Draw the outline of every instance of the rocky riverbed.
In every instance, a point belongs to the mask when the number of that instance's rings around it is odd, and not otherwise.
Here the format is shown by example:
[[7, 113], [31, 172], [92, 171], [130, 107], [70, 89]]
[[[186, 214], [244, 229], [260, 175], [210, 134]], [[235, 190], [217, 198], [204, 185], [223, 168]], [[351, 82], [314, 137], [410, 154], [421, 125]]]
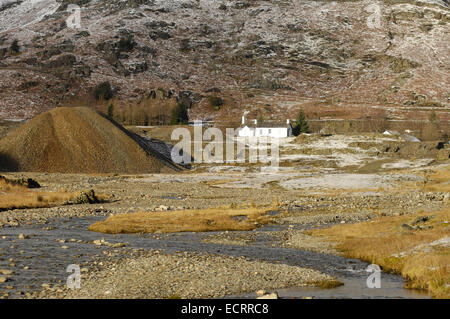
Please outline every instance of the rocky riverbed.
[[[306, 165], [282, 166], [277, 173], [262, 173], [258, 167], [241, 166], [242, 171], [226, 169], [219, 174], [201, 165], [188, 172], [177, 174], [119, 175], [44, 174], [40, 173], [6, 173], [7, 178], [34, 178], [42, 187], [36, 191], [57, 191], [63, 186], [69, 193], [94, 189], [96, 194], [105, 194], [105, 202], [94, 204], [74, 204], [45, 208], [7, 210], [0, 212], [0, 298], [217, 298], [235, 296], [253, 299], [257, 290], [276, 291], [280, 297], [293, 298], [334, 296], [358, 298], [380, 297], [421, 298], [427, 295], [412, 293], [403, 289], [403, 279], [396, 275], [382, 274], [388, 290], [374, 293], [365, 286], [367, 263], [344, 258], [332, 243], [308, 235], [306, 231], [338, 224], [362, 222], [382, 216], [397, 216], [441, 209], [449, 205], [449, 197], [447, 193], [429, 187], [431, 172], [447, 167], [448, 163], [435, 161], [420, 167], [396, 168], [378, 166], [369, 173], [354, 173], [346, 167], [313, 167]], [[249, 205], [270, 207], [273, 221], [269, 224], [251, 231], [226, 231], [201, 233], [143, 234], [124, 234], [110, 235], [87, 231], [89, 225], [110, 215], [141, 211], [145, 212], [198, 209], [214, 207], [244, 207]], [[74, 264], [79, 266], [81, 274], [81, 289], [72, 291], [66, 287], [67, 267]], [[326, 290], [312, 288], [321, 282], [335, 279], [344, 283], [343, 287]], [[358, 179], [364, 179], [367, 174], [376, 181], [390, 181], [384, 187], [377, 184], [362, 187]], [[401, 159], [384, 157], [383, 162], [395, 163]], [[313, 178], [321, 187], [310, 186]], [[359, 164], [367, 166], [371, 161]]]
[[[232, 257], [207, 254], [190, 253], [186, 252], [167, 255], [156, 250], [131, 252], [129, 257], [118, 261], [102, 262], [101, 269], [84, 277], [82, 289], [71, 290], [66, 288], [50, 287], [36, 296], [40, 298], [171, 298], [216, 298], [231, 294], [261, 290], [270, 290], [288, 287], [301, 287], [332, 279], [332, 277], [311, 269], [281, 264], [249, 260], [244, 257]], [[136, 283], [136, 278], [140, 279]]]
[[[36, 224], [3, 228], [1, 233], [0, 250], [0, 269], [11, 271], [5, 277], [6, 281], [0, 285], [0, 297], [6, 298], [199, 298], [237, 296], [252, 298], [258, 290], [275, 291], [313, 286], [336, 278], [341, 282], [350, 281], [359, 283], [359, 289], [365, 286], [367, 264], [335, 255], [331, 248], [313, 241], [312, 247], [298, 247], [290, 244], [296, 242], [295, 231], [287, 225], [277, 225], [267, 226], [251, 232], [234, 232], [116, 235], [97, 234], [86, 230], [88, 225], [99, 217], [85, 218], [63, 218], [52, 220], [46, 227]], [[73, 264], [78, 265], [81, 273], [81, 289], [69, 290], [65, 282], [71, 274], [66, 268]], [[408, 292], [403, 290], [400, 276], [384, 274], [384, 281], [396, 287], [392, 293], [397, 297], [409, 297]], [[254, 241], [239, 245], [227, 242], [208, 242], [211, 237], [221, 238], [231, 233], [235, 236], [253, 237]], [[300, 298], [309, 295], [308, 290], [298, 291], [290, 296]], [[280, 239], [288, 234], [291, 238], [281, 246]], [[318, 290], [314, 296], [321, 296]]]

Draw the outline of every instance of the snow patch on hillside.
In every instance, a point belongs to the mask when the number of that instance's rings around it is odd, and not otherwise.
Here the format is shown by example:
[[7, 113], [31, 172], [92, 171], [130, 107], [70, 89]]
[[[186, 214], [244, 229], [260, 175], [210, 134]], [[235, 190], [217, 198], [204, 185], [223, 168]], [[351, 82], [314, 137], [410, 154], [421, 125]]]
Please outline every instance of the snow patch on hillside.
[[[21, 2], [17, 0], [0, 0], [0, 8], [6, 8], [0, 12], [0, 33], [19, 28], [23, 28], [32, 24], [40, 22], [45, 16], [53, 14], [58, 8], [60, 4], [54, 0], [25, 0]], [[16, 5], [8, 7], [8, 5], [14, 4], [15, 2]]]

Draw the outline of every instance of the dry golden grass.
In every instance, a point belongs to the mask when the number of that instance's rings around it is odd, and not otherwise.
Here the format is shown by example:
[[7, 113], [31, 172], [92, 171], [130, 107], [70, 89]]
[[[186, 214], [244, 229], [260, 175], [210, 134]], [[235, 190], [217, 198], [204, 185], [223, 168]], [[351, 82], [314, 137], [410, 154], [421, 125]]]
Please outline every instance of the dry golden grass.
[[436, 192], [450, 192], [450, 166], [447, 166], [447, 167], [441, 170], [437, 170], [427, 175], [426, 174], [427, 181], [424, 186], [424, 191], [431, 192], [435, 191]]
[[63, 204], [63, 202], [73, 199], [75, 195], [70, 193], [52, 192], [39, 192], [27, 189], [23, 190], [14, 189], [7, 192], [0, 191], [0, 210], [22, 209], [29, 208], [37, 208], [55, 206]]
[[167, 211], [163, 212], [141, 212], [126, 214], [115, 215], [108, 217], [105, 221], [93, 223], [88, 230], [99, 232], [112, 234], [123, 233], [150, 233], [161, 232], [165, 233], [182, 232], [199, 232], [214, 231], [237, 230], [243, 231], [255, 229], [261, 225], [270, 222], [272, 217], [267, 214], [267, 209], [249, 207], [245, 209], [217, 208], [198, 210]]
[[[401, 189], [404, 191], [409, 191], [419, 189], [425, 192], [450, 192], [450, 166], [445, 166], [438, 169], [430, 170], [426, 170], [422, 172], [416, 172], [414, 173], [423, 176], [426, 181], [414, 182], [406, 182], [401, 185]], [[410, 173], [410, 170], [400, 170], [399, 173]]]
[[[450, 207], [443, 210], [430, 213], [421, 213], [407, 216], [381, 217], [372, 221], [347, 225], [339, 225], [329, 228], [310, 231], [311, 235], [322, 236], [338, 243], [337, 248], [344, 252], [347, 257], [358, 258], [382, 266], [385, 271], [400, 273], [409, 281], [406, 287], [428, 290], [432, 297], [439, 298], [450, 298], [450, 249], [440, 246], [432, 247], [412, 253], [411, 250], [421, 245], [425, 245], [434, 241], [450, 236], [449, 219], [450, 221]], [[423, 225], [433, 226], [433, 228], [420, 230], [408, 230], [401, 225], [408, 224], [418, 217], [431, 215], [435, 216]]]
[[[18, 185], [12, 185], [0, 179], [0, 211], [16, 209], [37, 208], [49, 207], [61, 205], [66, 201], [71, 201], [80, 195], [80, 193], [74, 192], [67, 192], [67, 190], [61, 189], [56, 192], [37, 191], [36, 189], [30, 189], [24, 186]], [[102, 195], [97, 195], [97, 198], [102, 201], [106, 200], [106, 196]]]

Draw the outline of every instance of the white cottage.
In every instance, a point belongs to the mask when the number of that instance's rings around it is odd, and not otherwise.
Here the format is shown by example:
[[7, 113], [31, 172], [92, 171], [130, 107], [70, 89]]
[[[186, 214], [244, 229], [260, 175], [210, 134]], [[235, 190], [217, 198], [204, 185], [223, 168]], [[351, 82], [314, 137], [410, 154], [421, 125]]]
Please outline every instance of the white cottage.
[[242, 122], [241, 126], [238, 130], [238, 136], [245, 137], [252, 137], [256, 136], [257, 137], [261, 136], [279, 138], [293, 136], [292, 130], [292, 126], [289, 119], [287, 119], [286, 124], [274, 123], [260, 123], [259, 125], [257, 120], [253, 120], [253, 124], [245, 124], [245, 116], [242, 117]]

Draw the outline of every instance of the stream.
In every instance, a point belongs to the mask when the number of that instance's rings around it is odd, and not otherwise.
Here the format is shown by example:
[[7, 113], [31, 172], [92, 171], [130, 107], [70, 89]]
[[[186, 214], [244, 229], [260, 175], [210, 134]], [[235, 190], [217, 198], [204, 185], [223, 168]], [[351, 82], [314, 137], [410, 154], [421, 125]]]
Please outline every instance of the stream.
[[[315, 269], [335, 277], [345, 284], [341, 287], [330, 289], [308, 288], [276, 289], [280, 298], [300, 298], [304, 297], [325, 298], [429, 298], [425, 293], [403, 288], [404, 281], [401, 276], [381, 272], [381, 288], [367, 288], [366, 281], [370, 273], [366, 272], [367, 263], [334, 255], [302, 250], [274, 247], [269, 235], [270, 232], [283, 229], [283, 225], [267, 226], [253, 231], [257, 240], [249, 246], [216, 244], [203, 241], [215, 233], [133, 234], [110, 235], [87, 231], [89, 225], [96, 221], [105, 219], [102, 217], [90, 217], [88, 218], [63, 218], [55, 219], [44, 225], [38, 224], [22, 225], [18, 227], [4, 227], [0, 230], [0, 269], [9, 269], [15, 271], [6, 283], [0, 284], [0, 297], [3, 292], [8, 292], [11, 298], [22, 298], [24, 293], [31, 290], [41, 289], [43, 283], [64, 283], [69, 275], [66, 271], [68, 265], [89, 263], [95, 255], [102, 255], [105, 250], [118, 249], [105, 246], [97, 246], [89, 242], [103, 238], [110, 243], [128, 243], [128, 248], [156, 249], [169, 253], [180, 251], [220, 254], [237, 257], [244, 256], [250, 259], [281, 263]], [[225, 298], [255, 298], [255, 293], [227, 296]], [[18, 239], [19, 234], [24, 234], [29, 239]], [[64, 239], [66, 243], [60, 243], [56, 239]], [[83, 242], [70, 241], [70, 239], [82, 240]], [[6, 290], [7, 285], [14, 287]], [[1, 239], [4, 235], [7, 239]]]

